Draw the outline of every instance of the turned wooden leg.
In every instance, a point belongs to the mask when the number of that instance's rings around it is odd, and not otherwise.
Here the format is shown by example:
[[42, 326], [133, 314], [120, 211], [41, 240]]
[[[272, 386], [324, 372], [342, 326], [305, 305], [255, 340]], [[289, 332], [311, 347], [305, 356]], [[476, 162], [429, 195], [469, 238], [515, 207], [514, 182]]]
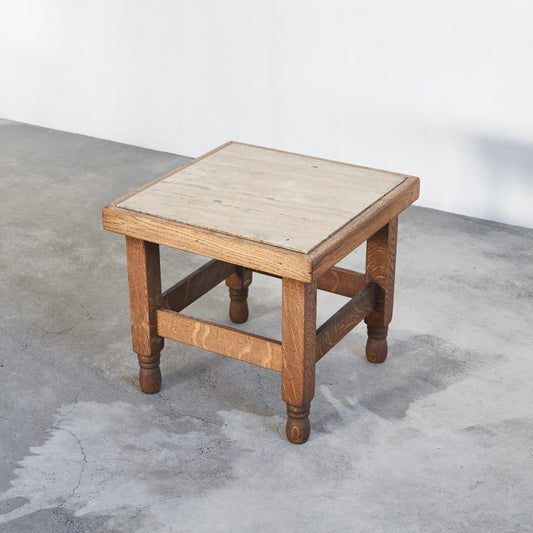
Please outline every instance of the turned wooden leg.
[[301, 407], [296, 407], [287, 403], [287, 412], [286, 435], [288, 440], [292, 443], [297, 444], [301, 444], [306, 442], [310, 434], [310, 424], [309, 419], [310, 405], [309, 403]]
[[235, 272], [226, 279], [226, 284], [229, 288], [230, 300], [230, 304], [229, 315], [232, 322], [237, 323], [244, 323], [248, 318], [248, 304], [247, 300], [248, 294], [248, 288], [252, 280], [252, 270], [243, 267], [237, 266]]
[[397, 229], [398, 221], [397, 216], [371, 237], [367, 242], [366, 267], [366, 284], [373, 282], [377, 284], [379, 288], [377, 295], [375, 309], [364, 319], [367, 325], [368, 337], [366, 348], [366, 355], [369, 362], [378, 363], [385, 361], [387, 354], [387, 340], [388, 326], [392, 318], [393, 305], [396, 247]]
[[385, 361], [388, 352], [387, 339], [388, 327], [374, 327], [367, 324], [367, 333], [368, 335], [366, 347], [366, 355], [369, 362], [376, 363], [380, 363]]
[[311, 400], [314, 396], [315, 388], [315, 372], [316, 316], [316, 301], [317, 287], [316, 283], [306, 283], [283, 277], [282, 284], [282, 346], [283, 354], [282, 377], [282, 396], [287, 405], [287, 415], [286, 434], [289, 441], [295, 444], [301, 444], [307, 441], [310, 433], [309, 413]]
[[141, 390], [146, 393], [155, 393], [159, 391], [161, 386], [161, 375], [159, 366], [160, 352], [163, 347], [164, 338], [157, 336], [156, 309], [161, 306], [161, 287], [159, 249], [157, 244], [126, 236], [126, 243], [130, 300], [130, 307], [133, 350], [137, 353], [140, 368], [139, 379]]

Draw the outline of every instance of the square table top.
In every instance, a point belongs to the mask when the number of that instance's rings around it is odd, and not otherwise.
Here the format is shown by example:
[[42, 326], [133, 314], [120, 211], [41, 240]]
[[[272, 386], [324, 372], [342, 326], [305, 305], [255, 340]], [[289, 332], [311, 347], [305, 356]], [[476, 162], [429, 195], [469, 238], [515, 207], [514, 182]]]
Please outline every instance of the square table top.
[[307, 253], [403, 181], [406, 177], [397, 174], [334, 162], [237, 143], [231, 143], [190, 165], [172, 172], [163, 179], [118, 203], [118, 207], [190, 225], [230, 234], [241, 238]]
[[[391, 209], [390, 219], [418, 197], [418, 178], [400, 174], [234, 142], [230, 142], [179, 168], [108, 206], [117, 213], [129, 213], [152, 222], [208, 232], [212, 235], [227, 236], [251, 245], [255, 244], [307, 255], [331, 239], [347, 226], [352, 225], [373, 206], [374, 212], [383, 203], [383, 209]], [[409, 202], [394, 200], [404, 189], [410, 191]], [[115, 226], [105, 228], [127, 234], [127, 230], [119, 231]]]

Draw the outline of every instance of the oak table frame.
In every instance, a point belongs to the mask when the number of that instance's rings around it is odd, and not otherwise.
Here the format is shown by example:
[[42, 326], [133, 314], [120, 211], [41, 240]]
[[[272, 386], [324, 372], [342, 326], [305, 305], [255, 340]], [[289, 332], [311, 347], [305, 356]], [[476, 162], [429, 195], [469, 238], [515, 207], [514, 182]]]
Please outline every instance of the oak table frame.
[[[287, 404], [287, 437], [291, 443], [304, 443], [310, 434], [309, 413], [315, 390], [315, 364], [362, 320], [366, 321], [368, 334], [366, 356], [371, 363], [382, 363], [387, 355], [387, 330], [392, 317], [398, 215], [419, 197], [419, 179], [411, 176], [388, 173], [393, 179], [391, 188], [310, 249], [292, 249], [252, 238], [127, 208], [129, 199], [142, 198], [141, 194], [187, 168], [190, 173], [201, 160], [231, 152], [279, 158], [283, 161], [314, 162], [314, 166], [343, 165], [357, 172], [384, 174], [380, 171], [230, 142], [112, 203], [103, 209], [103, 228], [126, 236], [126, 241], [133, 350], [138, 354], [140, 387], [144, 393], [157, 393], [161, 387], [160, 356], [165, 338], [198, 347], [282, 373], [282, 398]], [[248, 317], [247, 295], [253, 271], [282, 278], [282, 342], [182, 314], [185, 308], [224, 280], [230, 292], [230, 319], [236, 323], [245, 322]], [[159, 244], [213, 258], [208, 263], [162, 293], [161, 285]], [[351, 299], [328, 320], [316, 329], [317, 289], [345, 296]], [[367, 242], [365, 274], [334, 265], [364, 242]]]

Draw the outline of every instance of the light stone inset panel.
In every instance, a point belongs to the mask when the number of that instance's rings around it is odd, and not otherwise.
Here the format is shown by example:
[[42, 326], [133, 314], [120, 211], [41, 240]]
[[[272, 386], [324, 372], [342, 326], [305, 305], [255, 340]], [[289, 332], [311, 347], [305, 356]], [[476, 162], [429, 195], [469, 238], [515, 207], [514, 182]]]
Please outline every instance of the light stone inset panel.
[[166, 219], [221, 232], [243, 238], [305, 253], [310, 251], [404, 180], [402, 175], [237, 143], [232, 143], [120, 202], [119, 207]]

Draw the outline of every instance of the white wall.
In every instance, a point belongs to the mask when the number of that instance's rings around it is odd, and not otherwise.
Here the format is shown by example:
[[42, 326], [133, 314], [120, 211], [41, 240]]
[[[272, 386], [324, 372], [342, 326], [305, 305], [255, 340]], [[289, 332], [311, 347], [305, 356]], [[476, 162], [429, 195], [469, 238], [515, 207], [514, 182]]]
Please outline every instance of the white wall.
[[2, 117], [193, 156], [197, 156], [230, 138], [418, 175], [423, 178], [420, 205], [533, 227], [533, 30], [533, 4], [525, 0], [378, 1], [348, 0], [152, 0], [1, 0], [0, 5], [0, 113]]

